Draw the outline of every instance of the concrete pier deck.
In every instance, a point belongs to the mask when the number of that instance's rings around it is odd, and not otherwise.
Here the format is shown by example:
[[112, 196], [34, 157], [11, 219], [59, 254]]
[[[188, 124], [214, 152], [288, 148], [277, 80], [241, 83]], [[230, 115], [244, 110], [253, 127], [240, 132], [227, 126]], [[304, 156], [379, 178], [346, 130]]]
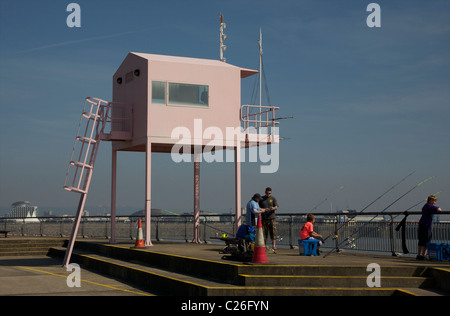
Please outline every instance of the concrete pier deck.
[[[298, 249], [279, 248], [276, 254], [268, 250], [267, 255], [270, 264], [251, 264], [221, 259], [223, 255], [219, 253], [226, 245], [216, 244], [197, 244], [178, 242], [154, 242], [152, 247], [133, 249], [134, 244], [131, 240], [110, 244], [103, 240], [90, 240], [80, 239], [76, 244], [72, 262], [79, 262], [81, 266], [81, 287], [68, 287], [66, 280], [71, 272], [61, 266], [65, 247], [49, 247], [51, 257], [42, 254], [31, 256], [0, 256], [0, 295], [55, 295], [80, 296], [177, 295], [216, 295], [235, 296], [256, 295], [260, 296], [285, 295], [447, 295], [448, 291], [442, 289], [442, 285], [436, 286], [437, 278], [449, 286], [450, 262], [418, 261], [413, 257], [368, 254], [362, 253], [334, 253], [325, 258], [321, 256], [299, 256]], [[371, 262], [379, 265], [383, 284], [380, 290], [367, 288], [366, 281], [369, 274], [366, 269]], [[139, 281], [146, 279], [153, 286], [147, 286]], [[172, 286], [173, 294], [166, 290]], [[163, 287], [166, 291], [158, 291]]]

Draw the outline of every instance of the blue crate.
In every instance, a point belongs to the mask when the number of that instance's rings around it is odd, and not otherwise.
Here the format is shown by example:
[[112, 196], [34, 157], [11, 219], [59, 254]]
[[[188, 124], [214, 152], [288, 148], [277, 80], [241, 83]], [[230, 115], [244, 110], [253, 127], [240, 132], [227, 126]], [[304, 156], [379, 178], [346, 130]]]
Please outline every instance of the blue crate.
[[427, 248], [428, 256], [430, 260], [432, 260], [441, 261], [442, 259], [443, 248], [441, 243], [430, 243], [430, 242], [426, 244]]
[[319, 241], [315, 239], [308, 239], [304, 240], [302, 239], [298, 239], [299, 249], [299, 254], [301, 255], [308, 256], [312, 256], [310, 255], [316, 256], [317, 254], [317, 247], [319, 243]]

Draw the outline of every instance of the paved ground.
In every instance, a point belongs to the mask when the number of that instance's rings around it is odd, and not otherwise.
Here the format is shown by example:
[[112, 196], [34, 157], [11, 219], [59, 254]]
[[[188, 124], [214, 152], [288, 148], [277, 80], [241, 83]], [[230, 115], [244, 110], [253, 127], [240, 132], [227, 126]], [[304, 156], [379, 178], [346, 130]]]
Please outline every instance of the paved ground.
[[[81, 295], [88, 296], [139, 296], [152, 294], [114, 279], [81, 269], [81, 287], [68, 287], [67, 278], [74, 271], [67, 271], [61, 266], [62, 260], [43, 256], [16, 256], [14, 257], [0, 257], [0, 295], [54, 295], [77, 296]], [[267, 256], [270, 263], [280, 265], [359, 265], [366, 266], [370, 263], [377, 263], [381, 266], [404, 265], [412, 265], [416, 266], [423, 265], [436, 266], [450, 270], [450, 262], [426, 262], [416, 261], [414, 257], [393, 257], [389, 255], [373, 255], [358, 253], [334, 253], [326, 258], [322, 256], [314, 257], [299, 256], [297, 249], [277, 249], [277, 254], [267, 251]], [[161, 242], [155, 244], [147, 249], [150, 251], [159, 252], [223, 262], [222, 256], [219, 252], [224, 246], [217, 244], [200, 244]], [[128, 247], [135, 245], [127, 241], [116, 245]]]
[[[80, 287], [69, 287], [67, 284], [67, 278], [74, 270], [67, 271], [61, 265], [61, 259], [57, 259], [44, 256], [17, 256], [13, 257], [0, 257], [0, 296], [5, 296], [9, 295], [16, 296], [22, 295], [41, 296], [144, 296], [152, 295], [152, 294], [114, 279], [107, 277], [82, 269], [80, 271], [81, 280]], [[71, 276], [69, 280], [74, 280]]]

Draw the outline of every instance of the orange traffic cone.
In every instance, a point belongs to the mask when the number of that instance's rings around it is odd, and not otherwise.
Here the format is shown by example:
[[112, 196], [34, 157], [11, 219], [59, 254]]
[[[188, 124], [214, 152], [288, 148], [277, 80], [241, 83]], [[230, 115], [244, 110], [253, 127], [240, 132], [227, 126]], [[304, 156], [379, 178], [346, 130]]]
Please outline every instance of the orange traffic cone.
[[268, 263], [268, 259], [267, 258], [265, 244], [263, 234], [262, 223], [261, 216], [258, 216], [258, 221], [256, 230], [255, 243], [254, 251], [253, 256], [252, 263]]
[[143, 236], [143, 232], [142, 228], [141, 219], [138, 219], [138, 227], [137, 236], [135, 244], [135, 247], [145, 247], [145, 245]]

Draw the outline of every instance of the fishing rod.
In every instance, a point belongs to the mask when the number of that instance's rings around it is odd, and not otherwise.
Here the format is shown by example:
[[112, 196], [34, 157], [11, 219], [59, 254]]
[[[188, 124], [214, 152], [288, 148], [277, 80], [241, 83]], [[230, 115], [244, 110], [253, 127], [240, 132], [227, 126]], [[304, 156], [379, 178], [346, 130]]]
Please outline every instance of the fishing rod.
[[[404, 254], [408, 254], [409, 252], [406, 245], [406, 234], [405, 230], [406, 220], [409, 215], [411, 215], [407, 212], [425, 201], [422, 199], [420, 201], [411, 206], [405, 210], [400, 214], [398, 214], [394, 217], [391, 217], [391, 222], [393, 223], [395, 219], [396, 218], [402, 214], [405, 215], [401, 222], [399, 223], [395, 229], [398, 232], [401, 228], [402, 230], [402, 250]], [[379, 229], [381, 225], [387, 224], [384, 222], [368, 231], [368, 236], [372, 232]], [[353, 243], [360, 237], [357, 238], [350, 241], [351, 245], [351, 248], [355, 248], [356, 246], [357, 245]], [[391, 248], [393, 256], [399, 255], [395, 253], [394, 248]], [[438, 193], [432, 194], [435, 196], [442, 192], [442, 191], [436, 192]], [[377, 214], [375, 217], [378, 216]], [[427, 199], [424, 200], [426, 201]]]
[[344, 188], [344, 186], [340, 186], [337, 190], [328, 196], [321, 202], [314, 207], [311, 211], [311, 213], [314, 211], [321, 205], [336, 194]]
[[[222, 230], [215, 227], [211, 225], [208, 225], [205, 219], [205, 222], [201, 223], [206, 227], [208, 227], [216, 230], [227, 235], [234, 235], [226, 231]], [[183, 216], [177, 213], [173, 212], [163, 209], [162, 211], [166, 212], [170, 214], [178, 216]], [[209, 215], [203, 215], [205, 217]], [[214, 216], [213, 214], [212, 216]], [[282, 238], [281, 239], [282, 241]]]
[[[417, 206], [425, 201], [426, 203], [427, 199], [426, 197], [424, 201], [423, 199], [418, 202], [401, 213], [404, 214], [408, 211]], [[443, 191], [439, 191], [439, 192], [432, 194], [432, 195], [436, 196], [442, 192]], [[392, 218], [392, 220], [393, 220], [399, 216], [401, 215], [399, 214]]]
[[[401, 242], [402, 247], [402, 251], [405, 255], [409, 253], [408, 247], [407, 249], [406, 234], [406, 222], [407, 218], [409, 215], [408, 211], [413, 208], [422, 203], [423, 203], [423, 200], [422, 200], [405, 210], [403, 213], [405, 215], [403, 219], [400, 222], [395, 229], [397, 232], [401, 230], [401, 236], [402, 244]], [[392, 255], [394, 256], [398, 256], [398, 255], [395, 251], [394, 247], [392, 247]], [[396, 215], [395, 217], [391, 219], [392, 224], [393, 223], [395, 218], [399, 216], [400, 215]], [[441, 191], [437, 192], [437, 193], [433, 194], [434, 196], [438, 195]], [[377, 230], [379, 227], [378, 225]], [[425, 201], [427, 200], [426, 198]]]
[[295, 117], [293, 116], [286, 116], [288, 117], [283, 117], [273, 118], [270, 120], [275, 121], [285, 119], [292, 119]]
[[180, 214], [166, 210], [167, 209], [162, 209], [163, 212], [166, 212], [173, 215], [180, 216], [182, 216]]
[[[406, 220], [409, 215], [408, 211], [413, 208], [424, 202], [424, 200], [422, 199], [402, 212], [401, 214], [397, 214], [395, 217], [391, 217], [392, 224], [397, 217], [402, 214], [405, 215], [401, 222], [399, 223], [395, 229], [398, 232], [401, 228], [402, 240], [402, 250], [404, 254], [408, 254], [409, 252], [406, 245], [406, 232], [405, 230]], [[368, 236], [372, 232], [379, 229], [381, 225], [383, 225], [387, 223], [385, 222], [380, 224], [368, 231]], [[357, 245], [353, 243], [360, 237], [357, 238], [350, 241], [352, 244], [351, 248], [355, 248], [356, 246]], [[391, 250], [393, 256], [399, 256], [397, 255], [399, 254], [395, 253], [393, 246]], [[441, 191], [438, 192], [433, 195], [438, 195]], [[425, 201], [427, 200], [426, 198]]]
[[430, 180], [434, 178], [434, 176], [433, 176], [422, 181], [415, 185], [410, 189], [385, 208], [378, 214], [373, 217], [368, 221], [364, 223], [364, 224], [351, 234], [335, 247], [324, 256], [325, 259], [329, 254], [330, 254], [335, 251], [337, 251], [342, 244], [346, 242], [347, 243], [352, 243], [353, 248], [355, 245], [354, 243], [359, 237], [351, 239], [352, 235], [353, 236], [369, 223], [373, 221], [376, 217], [383, 213], [390, 207], [396, 203], [404, 197], [415, 189], [419, 187], [424, 184]]
[[350, 218], [343, 223], [334, 233], [327, 236], [324, 240], [324, 243], [328, 238], [333, 237], [334, 240], [335, 239], [339, 236], [337, 234], [340, 229], [341, 229], [354, 219], [358, 215], [359, 215], [381, 198], [391, 191], [396, 187], [403, 182], [409, 177], [417, 171], [413, 171], [413, 172], [409, 174], [399, 181], [386, 191], [371, 202], [366, 206], [354, 217]]

